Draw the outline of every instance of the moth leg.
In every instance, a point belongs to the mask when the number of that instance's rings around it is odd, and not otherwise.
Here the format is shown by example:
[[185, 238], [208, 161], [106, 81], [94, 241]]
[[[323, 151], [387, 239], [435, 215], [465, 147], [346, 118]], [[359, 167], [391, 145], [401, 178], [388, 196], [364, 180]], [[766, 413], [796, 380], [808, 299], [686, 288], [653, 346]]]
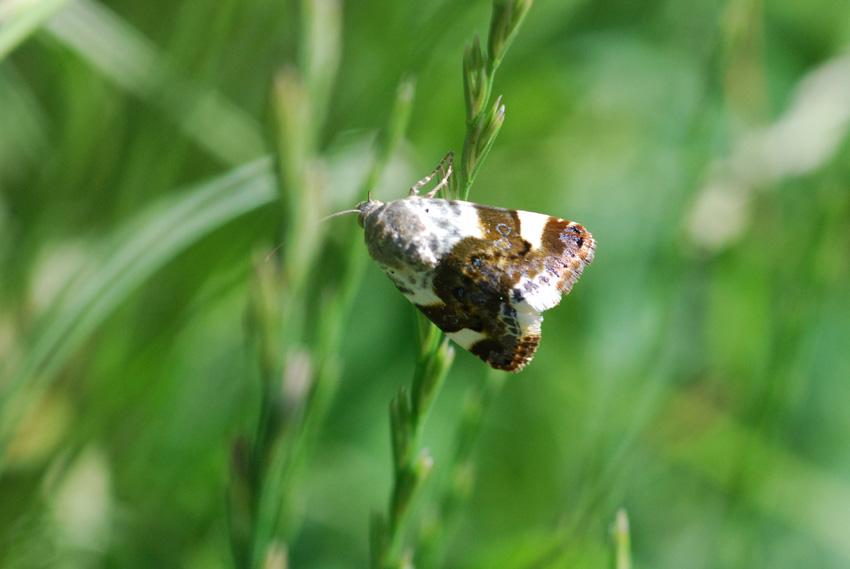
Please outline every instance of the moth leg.
[[449, 178], [451, 176], [453, 169], [453, 152], [450, 152], [441, 162], [438, 168], [443, 173], [443, 163], [448, 159], [447, 167], [443, 174], [443, 176], [441, 180], [435, 188], [422, 197], [429, 198], [429, 199], [434, 197], [440, 189], [447, 187]]
[[[431, 198], [436, 194], [439, 189], [447, 186], [449, 177], [452, 171], [453, 158], [454, 152], [452, 151], [446, 155], [435, 170], [427, 176], [418, 182], [410, 189], [409, 196], [413, 196], [418, 195], [419, 188], [428, 183], [438, 172], [444, 174], [440, 182], [435, 189], [428, 193], [423, 197]], [[444, 163], [448, 160], [447, 170], [443, 169]]]

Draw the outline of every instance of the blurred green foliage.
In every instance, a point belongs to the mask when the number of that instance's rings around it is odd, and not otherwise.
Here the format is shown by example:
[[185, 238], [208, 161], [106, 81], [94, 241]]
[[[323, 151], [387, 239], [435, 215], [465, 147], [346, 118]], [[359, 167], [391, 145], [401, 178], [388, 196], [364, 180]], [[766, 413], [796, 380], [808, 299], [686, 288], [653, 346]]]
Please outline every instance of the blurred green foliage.
[[[375, 198], [396, 199], [465, 138], [462, 56], [475, 31], [487, 34], [490, 2], [325, 2], [6, 0], [0, 12], [0, 567], [232, 567], [235, 442], [255, 432], [269, 375], [327, 374], [327, 408], [291, 447], [303, 460], [291, 470], [281, 533], [292, 567], [366, 566], [370, 512], [385, 509], [392, 486], [388, 405], [400, 385], [410, 382], [418, 350], [415, 311], [364, 255], [353, 215], [314, 225], [311, 218], [354, 206], [363, 196], [376, 133], [386, 128], [403, 77], [417, 77], [409, 128], [376, 183]], [[598, 242], [596, 258], [568, 298], [546, 315], [542, 344], [532, 364], [486, 399], [468, 470], [452, 471], [454, 446], [472, 394], [487, 393], [488, 372], [477, 358], [459, 352], [422, 436], [434, 459], [434, 471], [418, 503], [408, 544], [425, 535], [449, 486], [466, 480], [469, 497], [440, 535], [440, 557], [451, 567], [611, 567], [615, 564], [614, 522], [621, 507], [629, 514], [631, 562], [635, 567], [846, 567], [850, 562], [850, 127], [850, 2], [572, 2], [537, 0], [502, 63], [492, 91], [506, 106], [505, 124], [470, 192], [471, 201], [550, 214], [584, 223]], [[257, 321], [257, 306], [275, 307], [261, 292], [271, 283], [286, 292], [294, 266], [307, 271], [271, 324]], [[275, 364], [257, 344], [295, 329], [306, 350]], [[283, 240], [283, 279], [266, 257]], [[294, 68], [299, 73], [283, 95], [280, 84]], [[296, 255], [314, 243], [308, 259]]]

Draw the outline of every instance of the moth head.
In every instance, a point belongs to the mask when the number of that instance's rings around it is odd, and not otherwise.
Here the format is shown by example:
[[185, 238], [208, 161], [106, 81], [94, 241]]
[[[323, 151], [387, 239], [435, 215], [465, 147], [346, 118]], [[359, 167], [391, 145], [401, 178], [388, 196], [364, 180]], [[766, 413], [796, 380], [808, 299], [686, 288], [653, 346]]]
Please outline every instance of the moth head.
[[374, 211], [385, 204], [379, 200], [372, 200], [370, 194], [368, 199], [357, 204], [356, 209], [359, 213], [358, 222], [361, 228], [364, 228], [366, 218], [374, 212]]
[[346, 210], [334, 213], [324, 217], [318, 221], [322, 222], [328, 219], [341, 215], [351, 213], [358, 213], [358, 223], [362, 229], [364, 226], [364, 221], [374, 210], [383, 205], [383, 202], [371, 199], [371, 194], [369, 194], [366, 201], [359, 202], [355, 209]]

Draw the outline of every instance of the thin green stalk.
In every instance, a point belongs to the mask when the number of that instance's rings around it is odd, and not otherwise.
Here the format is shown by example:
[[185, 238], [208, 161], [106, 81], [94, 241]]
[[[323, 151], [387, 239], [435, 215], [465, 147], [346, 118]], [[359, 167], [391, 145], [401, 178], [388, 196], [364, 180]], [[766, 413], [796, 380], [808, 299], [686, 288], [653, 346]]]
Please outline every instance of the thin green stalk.
[[[409, 516], [411, 499], [421, 487], [427, 474], [433, 466], [425, 449], [419, 450], [419, 442], [425, 419], [448, 369], [442, 368], [441, 351], [449, 350], [446, 337], [433, 324], [427, 324], [421, 354], [409, 395], [403, 387], [391, 406], [395, 478], [388, 522], [374, 523], [373, 527], [387, 532], [383, 540], [373, 536], [372, 544], [386, 548], [373, 555], [373, 568], [396, 568], [413, 555], [405, 556], [400, 550], [400, 541]], [[460, 175], [451, 181], [451, 194], [466, 200], [471, 186], [493, 144], [505, 118], [505, 108], [499, 97], [491, 108], [489, 104], [495, 72], [531, 5], [531, 0], [494, 0], [486, 56], [482, 50], [477, 33], [465, 51], [463, 62], [464, 96], [466, 111], [466, 134], [460, 164]], [[500, 389], [503, 380], [492, 371], [485, 388], [475, 396], [459, 430], [453, 472], [453, 483], [444, 495], [439, 513], [429, 536], [421, 536], [416, 555], [436, 567], [441, 556], [446, 526], [452, 522], [458, 509], [469, 493], [474, 476], [471, 454], [472, 444], [478, 432], [483, 408]]]
[[[326, 226], [316, 222], [326, 212], [320, 211], [323, 194], [323, 159], [315, 145], [320, 117], [315, 108], [322, 95], [310, 96], [311, 91], [328, 89], [329, 77], [311, 82], [304, 77], [304, 71], [289, 66], [278, 75], [274, 93], [279, 144], [278, 161], [282, 191], [281, 201], [285, 232], [280, 262], [257, 259], [257, 285], [249, 321], [263, 380], [259, 417], [251, 442], [242, 437], [235, 446], [229, 504], [232, 549], [238, 566], [251, 569], [278, 564], [285, 559], [286, 545], [301, 525], [299, 482], [335, 394], [339, 377], [339, 350], [342, 340], [342, 324], [354, 300], [367, 261], [364, 249], [357, 239], [348, 240], [348, 253], [342, 257], [336, 282], [315, 282], [313, 269], [324, 241]], [[387, 128], [377, 137], [374, 164], [363, 186], [365, 195], [379, 179], [408, 123], [415, 82], [409, 79], [400, 85]], [[307, 57], [302, 64], [307, 70], [326, 69]], [[311, 9], [312, 18], [327, 13], [328, 6]], [[321, 60], [333, 59], [326, 51]]]
[[427, 448], [420, 448], [422, 431], [429, 412], [447, 374], [454, 356], [454, 352], [447, 339], [436, 327], [428, 326], [425, 331], [411, 389], [402, 386], [390, 405], [391, 429], [393, 448], [394, 481], [388, 515], [373, 514], [371, 530], [372, 564], [373, 569], [394, 569], [409, 566], [411, 553], [402, 551], [402, 540], [405, 533], [415, 499], [433, 468], [433, 461]]
[[[285, 557], [286, 545], [298, 524], [298, 499], [294, 487], [316, 440], [316, 433], [335, 390], [333, 342], [314, 339], [310, 331], [311, 291], [322, 289], [311, 282], [324, 236], [317, 220], [321, 218], [325, 192], [324, 162], [317, 145], [340, 58], [341, 10], [338, 0], [304, 0], [300, 5], [302, 30], [298, 67], [287, 66], [276, 75], [272, 93], [273, 122], [279, 180], [283, 244], [279, 262], [265, 260], [256, 262], [257, 285], [248, 324], [257, 348], [261, 383], [259, 418], [251, 442], [237, 442], [230, 492], [230, 520], [232, 549], [237, 566], [248, 569], [277, 564]], [[343, 314], [338, 305], [336, 313], [321, 312], [323, 334], [330, 336], [328, 330], [341, 325]], [[237, 450], [251, 444], [249, 450]]]
[[[325, 294], [316, 310], [316, 335], [312, 345], [312, 361], [315, 368], [315, 378], [307, 409], [293, 445], [288, 468], [283, 477], [285, 482], [296, 478], [306, 465], [305, 455], [313, 448], [337, 388], [340, 371], [338, 356], [342, 340], [342, 324], [354, 302], [366, 267], [367, 257], [364, 248], [358, 239], [350, 239], [345, 257], [347, 264], [340, 266], [341, 279], [337, 288]], [[397, 91], [397, 98], [390, 117], [388, 126], [379, 133], [375, 150], [375, 159], [362, 189], [364, 194], [370, 192], [381, 176], [408, 123], [414, 90], [414, 81], [404, 80]], [[294, 532], [294, 527], [284, 528], [283, 533], [288, 535]], [[284, 483], [285, 488], [291, 488], [291, 483]]]
[[632, 565], [631, 554], [631, 550], [630, 531], [628, 515], [625, 509], [620, 509], [617, 513], [613, 528], [614, 565], [614, 569], [631, 569]]
[[499, 96], [493, 106], [489, 106], [495, 74], [508, 48], [515, 37], [520, 25], [531, 7], [532, 0], [494, 0], [486, 55], [482, 50], [478, 35], [474, 36], [472, 43], [466, 47], [463, 62], [464, 89], [466, 112], [466, 133], [461, 158], [459, 179], [455, 182], [458, 189], [456, 195], [466, 200], [473, 182], [493, 144], [505, 118], [505, 108]]
[[430, 568], [442, 567], [445, 547], [445, 538], [450, 535], [462, 508], [471, 494], [476, 479], [476, 467], [472, 454], [479, 436], [483, 419], [486, 415], [493, 401], [497, 399], [507, 375], [495, 370], [489, 370], [482, 384], [471, 389], [466, 401], [460, 423], [456, 432], [454, 453], [448, 485], [443, 491], [437, 509], [422, 522], [417, 549], [417, 561], [421, 567]]

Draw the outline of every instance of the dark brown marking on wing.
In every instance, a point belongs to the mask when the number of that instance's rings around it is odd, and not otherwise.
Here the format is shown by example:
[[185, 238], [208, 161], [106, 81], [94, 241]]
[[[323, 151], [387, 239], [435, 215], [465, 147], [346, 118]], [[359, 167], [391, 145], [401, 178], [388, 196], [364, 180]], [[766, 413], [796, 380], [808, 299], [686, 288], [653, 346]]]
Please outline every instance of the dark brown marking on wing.
[[468, 237], [458, 242], [449, 254], [442, 258], [435, 270], [433, 284], [434, 292], [444, 303], [440, 305], [416, 306], [444, 332], [450, 333], [468, 329], [486, 336], [470, 347], [471, 352], [495, 368], [507, 371], [519, 371], [531, 360], [541, 339], [539, 333], [524, 333], [513, 305], [522, 301], [524, 294], [534, 293], [533, 285], [526, 281], [526, 291], [517, 286], [522, 278], [537, 279], [544, 286], [554, 280], [561, 291], [567, 294], [584, 266], [592, 260], [593, 240], [582, 226], [552, 217], [545, 226], [542, 237], [542, 247], [534, 249], [530, 242], [522, 237], [519, 217], [516, 211], [477, 205], [479, 220], [484, 238]]
[[[558, 287], [565, 294], [569, 293], [573, 285], [580, 275], [584, 267], [592, 262], [595, 248], [595, 242], [583, 226], [562, 219], [550, 218], [545, 225], [541, 239], [541, 249], [547, 255], [546, 266], [546, 272], [558, 280]], [[541, 277], [541, 282], [545, 282], [545, 277]]]
[[470, 349], [472, 353], [483, 360], [496, 369], [512, 372], [518, 372], [531, 361], [540, 341], [540, 336], [536, 334], [522, 337], [505, 336], [483, 339], [473, 345]]
[[588, 259], [588, 254], [595, 244], [590, 234], [581, 225], [557, 218], [550, 218], [545, 225], [542, 236], [542, 248], [547, 255], [560, 256], [566, 252], [574, 256], [580, 257], [588, 265], [592, 260], [592, 251]]
[[516, 211], [482, 206], [476, 206], [479, 218], [479, 225], [484, 234], [483, 240], [488, 242], [490, 246], [508, 253], [513, 256], [522, 256], [531, 249], [531, 244], [522, 237], [520, 221]]
[[522, 337], [523, 333], [512, 304], [516, 285], [524, 274], [536, 273], [543, 269], [543, 256], [532, 250], [530, 243], [521, 237], [519, 220], [515, 212], [492, 208], [478, 207], [484, 238], [463, 238], [438, 265], [434, 277], [434, 292], [445, 304], [418, 307], [424, 314], [446, 333], [468, 329], [483, 334], [486, 338], [473, 345], [470, 351], [497, 369], [517, 371], [530, 360], [540, 338]]

